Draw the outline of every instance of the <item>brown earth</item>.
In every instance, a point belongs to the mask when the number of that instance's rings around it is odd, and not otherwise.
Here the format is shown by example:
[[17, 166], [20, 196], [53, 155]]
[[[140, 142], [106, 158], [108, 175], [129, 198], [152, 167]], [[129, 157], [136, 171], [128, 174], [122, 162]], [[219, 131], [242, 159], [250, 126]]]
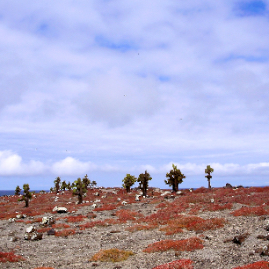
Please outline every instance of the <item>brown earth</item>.
[[[214, 218], [225, 218], [227, 222], [222, 228], [201, 232], [189, 231], [184, 229], [183, 233], [168, 235], [158, 229], [130, 232], [125, 229], [135, 224], [129, 220], [125, 223], [111, 225], [104, 227], [95, 227], [82, 230], [78, 228], [81, 223], [89, 222], [89, 218], [80, 223], [67, 223], [76, 230], [76, 234], [65, 237], [58, 237], [44, 233], [42, 240], [34, 241], [24, 240], [25, 229], [31, 225], [38, 227], [39, 223], [29, 224], [22, 222], [10, 222], [6, 219], [0, 221], [0, 252], [14, 251], [16, 255], [22, 255], [26, 260], [21, 262], [11, 263], [0, 263], [0, 268], [20, 268], [31, 269], [42, 266], [47, 267], [72, 269], [73, 268], [101, 268], [114, 269], [118, 268], [127, 269], [151, 269], [158, 265], [181, 259], [191, 259], [195, 269], [214, 269], [218, 268], [229, 269], [263, 260], [269, 261], [269, 256], [263, 256], [259, 253], [255, 253], [255, 249], [265, 247], [269, 244], [268, 240], [256, 238], [260, 235], [267, 236], [266, 226], [268, 225], [269, 215], [264, 216], [234, 217], [231, 212], [242, 207], [241, 203], [234, 203], [232, 208], [221, 211], [205, 212], [200, 212], [196, 215], [205, 219]], [[161, 201], [157, 203], [150, 203], [157, 196], [162, 197], [154, 192], [154, 196], [143, 198], [138, 202], [120, 206], [113, 210], [101, 211], [92, 211], [93, 198], [88, 204], [79, 207], [76, 212], [64, 214], [56, 213], [57, 214], [45, 213], [33, 218], [53, 215], [56, 219], [61, 218], [55, 223], [66, 223], [64, 217], [69, 216], [88, 215], [91, 211], [97, 215], [94, 221], [111, 218], [116, 220], [115, 212], [120, 209], [127, 209], [139, 212], [146, 216], [159, 211], [156, 207]], [[148, 253], [142, 252], [149, 244], [166, 239], [184, 239], [197, 236], [202, 239], [204, 248], [199, 250], [179, 252], [172, 250], [162, 252]], [[126, 260], [121, 262], [89, 262], [90, 258], [101, 249], [110, 249], [112, 248], [134, 251], [135, 255], [131, 256]], [[233, 237], [247, 234], [241, 244], [232, 241]], [[8, 240], [9, 232], [14, 232], [18, 239], [14, 242]], [[168, 195], [162, 200], [170, 203], [175, 200]], [[113, 189], [103, 190], [98, 193], [108, 195]], [[63, 196], [59, 195], [59, 199], [56, 203], [61, 204], [60, 202]], [[182, 195], [176, 195], [175, 199], [182, 199]], [[74, 204], [77, 198], [73, 197], [70, 201]], [[30, 220], [34, 217], [26, 217], [23, 221]], [[33, 199], [30, 203], [30, 208], [35, 203]], [[134, 196], [137, 192], [129, 194]], [[69, 208], [70, 204], [65, 207]], [[184, 214], [188, 214], [187, 210]]]

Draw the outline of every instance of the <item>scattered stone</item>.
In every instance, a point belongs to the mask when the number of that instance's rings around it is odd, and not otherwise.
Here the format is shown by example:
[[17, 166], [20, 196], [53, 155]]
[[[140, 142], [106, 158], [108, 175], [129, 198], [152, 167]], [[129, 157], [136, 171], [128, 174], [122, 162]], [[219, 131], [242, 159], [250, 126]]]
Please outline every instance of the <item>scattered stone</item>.
[[269, 240], [269, 235], [265, 236], [263, 235], [259, 235], [258, 234], [257, 239], [268, 240]]
[[126, 201], [122, 201], [122, 203], [124, 206], [128, 203]]
[[233, 243], [241, 245], [249, 235], [250, 234], [246, 233], [238, 236], [235, 236], [232, 241]]
[[47, 231], [47, 235], [55, 235], [55, 230], [53, 228]]
[[16, 218], [9, 218], [8, 222], [9, 221], [11, 223], [16, 221]]
[[40, 233], [37, 232], [35, 227], [34, 226], [30, 226], [26, 228], [26, 232], [24, 236], [24, 239], [27, 240], [35, 241], [36, 240], [41, 240], [43, 235], [44, 234]]
[[49, 226], [55, 223], [55, 218], [52, 216], [48, 217], [43, 217], [42, 220], [41, 225], [44, 226]]
[[68, 212], [67, 208], [63, 207], [59, 207], [55, 206], [52, 211], [54, 212], [57, 211], [57, 213], [67, 213]]
[[19, 238], [16, 236], [14, 231], [10, 232], [8, 234], [8, 241], [14, 242], [18, 240]]
[[171, 194], [171, 192], [170, 191], [166, 191], [164, 192], [159, 196], [165, 196]]

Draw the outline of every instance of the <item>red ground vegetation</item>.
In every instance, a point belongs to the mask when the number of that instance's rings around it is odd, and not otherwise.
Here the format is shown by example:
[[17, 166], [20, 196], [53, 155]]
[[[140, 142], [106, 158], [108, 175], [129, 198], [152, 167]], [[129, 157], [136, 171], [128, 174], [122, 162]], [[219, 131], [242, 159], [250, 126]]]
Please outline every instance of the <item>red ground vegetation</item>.
[[75, 229], [62, 229], [64, 230], [57, 231], [55, 232], [55, 236], [62, 237], [66, 237], [72, 235], [74, 235], [76, 233]]
[[232, 269], [268, 269], [269, 267], [269, 262], [267, 261], [260, 261], [258, 262], [257, 262], [250, 264], [242, 266], [240, 266]]
[[85, 218], [86, 218], [88, 217], [83, 215], [79, 215], [77, 216], [71, 216], [65, 217], [66, 221], [69, 222], [81, 222], [85, 220]]
[[7, 262], [17, 262], [25, 260], [23, 257], [19, 256], [14, 254], [14, 252], [0, 252], [0, 262], [4, 263]]
[[257, 216], [268, 215], [269, 213], [268, 206], [259, 206], [255, 207], [243, 207], [239, 209], [232, 212], [230, 213], [234, 216]]
[[183, 260], [178, 260], [155, 267], [152, 269], [192, 269], [194, 268], [192, 264], [193, 263], [192, 261], [188, 259], [189, 260], [185, 259], [181, 259]]
[[198, 249], [202, 249], [203, 247], [203, 241], [200, 239], [196, 237], [191, 238], [182, 240], [164, 240], [148, 245], [148, 247], [142, 251], [149, 253], [154, 252], [163, 252], [172, 249], [176, 251], [192, 251]]

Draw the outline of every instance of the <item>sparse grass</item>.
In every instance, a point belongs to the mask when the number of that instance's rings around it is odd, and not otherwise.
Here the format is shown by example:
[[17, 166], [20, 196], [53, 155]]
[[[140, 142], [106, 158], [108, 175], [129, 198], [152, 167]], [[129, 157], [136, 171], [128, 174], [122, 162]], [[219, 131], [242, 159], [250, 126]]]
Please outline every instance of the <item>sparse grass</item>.
[[161, 265], [158, 266], [153, 268], [154, 269], [193, 269], [192, 261], [188, 259], [180, 259], [182, 260], [177, 260], [172, 262]]
[[116, 249], [110, 249], [106, 250], [101, 250], [93, 256], [90, 260], [91, 261], [111, 262], [118, 262], [126, 260], [128, 257], [133, 255], [135, 254], [131, 251], [127, 251]]
[[17, 262], [25, 260], [26, 259], [22, 257], [14, 254], [14, 252], [0, 252], [0, 263], [11, 262]]
[[202, 249], [203, 247], [203, 241], [200, 239], [196, 237], [191, 238], [182, 240], [164, 240], [148, 245], [148, 247], [142, 251], [149, 253], [156, 252], [163, 252], [172, 249], [176, 251], [193, 251], [197, 249]]

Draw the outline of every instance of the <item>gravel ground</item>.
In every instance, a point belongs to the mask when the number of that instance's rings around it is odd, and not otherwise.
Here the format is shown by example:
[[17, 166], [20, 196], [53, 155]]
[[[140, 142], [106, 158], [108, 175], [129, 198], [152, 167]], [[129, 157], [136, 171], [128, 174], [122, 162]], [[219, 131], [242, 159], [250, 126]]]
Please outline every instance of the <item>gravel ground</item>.
[[[9, 262], [0, 264], [0, 268], [20, 268], [31, 269], [43, 266], [57, 268], [64, 268], [68, 269], [79, 268], [136, 269], [151, 269], [158, 265], [181, 259], [192, 259], [194, 268], [201, 269], [214, 269], [218, 268], [228, 269], [262, 260], [269, 261], [269, 256], [261, 256], [260, 253], [255, 253], [255, 249], [267, 246], [269, 242], [266, 240], [256, 239], [258, 235], [267, 235], [266, 226], [269, 216], [255, 217], [234, 217], [229, 213], [233, 210], [239, 208], [243, 205], [238, 204], [234, 204], [232, 210], [227, 210], [215, 212], [204, 212], [197, 215], [206, 219], [216, 217], [226, 218], [227, 222], [224, 227], [219, 229], [206, 231], [201, 234], [191, 231], [184, 230], [184, 232], [173, 235], [166, 235], [157, 229], [149, 231], [139, 231], [131, 233], [125, 230], [128, 226], [132, 226], [132, 223], [117, 224], [105, 227], [96, 227], [83, 230], [79, 230], [77, 227], [80, 223], [69, 223], [72, 227], [77, 229], [80, 233], [66, 237], [58, 237], [44, 233], [42, 240], [34, 241], [24, 240], [25, 229], [31, 225], [20, 222], [10, 222], [7, 220], [0, 220], [0, 251], [5, 252], [14, 250], [16, 255], [22, 255], [27, 261], [12, 263]], [[204, 248], [190, 252], [176, 252], [172, 250], [164, 252], [151, 253], [151, 254], [143, 252], [143, 249], [152, 243], [166, 239], [185, 239], [196, 236], [203, 238]], [[90, 262], [89, 259], [97, 252], [101, 249], [109, 249], [116, 248], [124, 250], [132, 250], [135, 254], [124, 261], [115, 263], [101, 262]], [[145, 198], [134, 204], [130, 204], [120, 207], [115, 210], [109, 211], [93, 212], [98, 216], [93, 220], [102, 220], [108, 218], [113, 218], [112, 213], [122, 208], [139, 211], [146, 216], [151, 214], [156, 211], [156, 204], [149, 204], [150, 198]], [[83, 206], [76, 213], [58, 214], [53, 214], [54, 218], [81, 214], [85, 215], [92, 211], [91, 206]], [[231, 241], [234, 237], [245, 233], [249, 234], [246, 239], [242, 244], [236, 244]], [[13, 231], [18, 238], [18, 240], [14, 242], [8, 240], [8, 234]], [[45, 216], [51, 216], [46, 213]]]

